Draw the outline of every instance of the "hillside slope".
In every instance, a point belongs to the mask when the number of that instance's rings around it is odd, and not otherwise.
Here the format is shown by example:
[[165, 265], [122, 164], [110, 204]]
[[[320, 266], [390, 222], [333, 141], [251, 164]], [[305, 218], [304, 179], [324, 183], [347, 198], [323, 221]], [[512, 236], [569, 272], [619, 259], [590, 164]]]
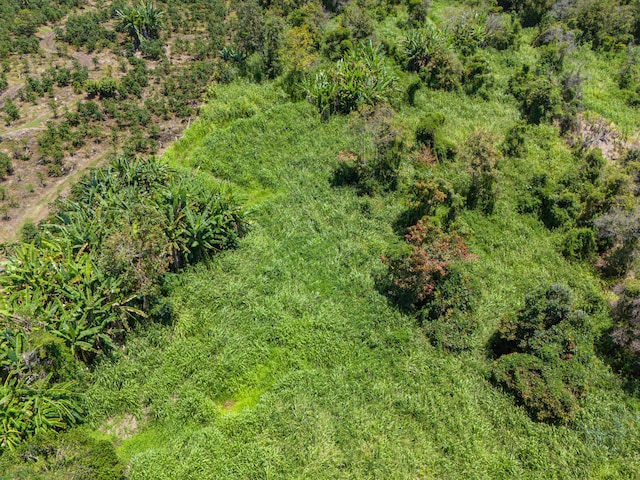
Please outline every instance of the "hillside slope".
[[500, 318], [521, 303], [523, 293], [545, 282], [567, 281], [580, 290], [599, 289], [598, 281], [580, 266], [571, 265], [556, 252], [542, 224], [512, 213], [513, 206], [505, 200], [497, 214], [485, 219], [470, 212], [464, 219], [480, 261], [472, 267], [481, 284], [482, 298], [479, 310], [483, 326], [470, 353], [454, 354], [432, 347], [412, 317], [399, 313], [376, 288], [375, 278], [385, 270], [379, 258], [400, 242], [391, 225], [405, 206], [397, 195], [372, 198], [329, 185], [337, 152], [353, 143], [342, 117], [323, 123], [308, 103], [259, 104], [251, 99], [273, 96], [269, 85], [249, 88], [244, 99], [238, 87], [222, 88], [210, 107], [210, 120], [220, 111], [228, 112], [224, 121], [204, 120], [167, 155], [172, 163], [198, 168], [201, 174], [234, 183], [252, 200], [253, 228], [238, 250], [223, 255], [176, 280], [171, 297], [178, 315], [174, 325], [135, 334], [116, 363], [106, 363], [98, 370], [87, 400], [92, 421], [112, 432], [132, 414], [139, 419], [136, 430], [118, 440], [120, 456], [130, 464], [129, 478], [631, 478], [638, 475], [640, 431], [637, 401], [626, 396], [602, 364], [574, 424], [565, 427], [534, 423], [512, 399], [490, 385], [484, 347]]

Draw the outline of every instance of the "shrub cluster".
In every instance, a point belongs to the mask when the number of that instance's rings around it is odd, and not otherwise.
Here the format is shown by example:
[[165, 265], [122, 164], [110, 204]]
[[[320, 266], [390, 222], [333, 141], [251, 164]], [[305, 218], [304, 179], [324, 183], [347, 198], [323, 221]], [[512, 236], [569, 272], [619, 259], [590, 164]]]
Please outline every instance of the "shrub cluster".
[[469, 314], [473, 311], [474, 290], [468, 277], [460, 267], [464, 263], [475, 258], [469, 251], [462, 238], [455, 232], [447, 233], [438, 226], [429, 217], [425, 217], [407, 230], [405, 237], [409, 248], [408, 253], [382, 258], [388, 269], [388, 280], [385, 284], [386, 293], [399, 307], [416, 313], [426, 333], [434, 344], [451, 350], [461, 350], [469, 347], [469, 340], [475, 328], [474, 322]]
[[351, 130], [359, 147], [356, 152], [348, 151], [341, 152], [338, 158], [339, 164], [334, 174], [334, 185], [351, 184], [356, 186], [361, 193], [372, 194], [381, 189], [386, 190], [395, 189], [397, 184], [398, 170], [404, 151], [404, 141], [402, 133], [394, 121], [395, 112], [387, 105], [378, 105], [374, 107], [366, 105], [353, 114], [351, 121]]
[[357, 48], [350, 50], [329, 70], [322, 70], [307, 78], [305, 83], [305, 87], [309, 101], [315, 105], [323, 116], [327, 116], [333, 113], [348, 113], [364, 105], [373, 105], [390, 101], [393, 92], [396, 79], [390, 72], [385, 64], [384, 56], [378, 47], [369, 42], [359, 44]]
[[574, 308], [572, 294], [566, 286], [556, 284], [525, 297], [525, 307], [515, 315], [502, 321], [492, 346], [498, 357], [493, 367], [492, 380], [514, 396], [535, 420], [553, 423], [566, 423], [572, 420], [579, 405], [578, 401], [584, 396], [589, 382], [589, 375], [593, 354], [593, 339], [589, 319], [583, 311]]

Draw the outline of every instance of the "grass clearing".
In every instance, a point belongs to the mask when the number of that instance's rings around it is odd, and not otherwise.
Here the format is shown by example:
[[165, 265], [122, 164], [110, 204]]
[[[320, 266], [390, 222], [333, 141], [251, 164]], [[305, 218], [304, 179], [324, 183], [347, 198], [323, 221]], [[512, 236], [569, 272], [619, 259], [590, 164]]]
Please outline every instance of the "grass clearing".
[[[535, 219], [515, 213], [513, 194], [502, 194], [493, 217], [465, 213], [460, 222], [470, 234], [470, 247], [482, 259], [471, 266], [481, 285], [482, 299], [478, 311], [482, 326], [470, 353], [454, 355], [432, 348], [413, 318], [399, 313], [375, 288], [375, 277], [384, 270], [380, 258], [401, 241], [391, 226], [405, 207], [398, 195], [359, 197], [352, 189], [329, 186], [337, 152], [351, 144], [344, 116], [323, 123], [310, 105], [278, 102], [259, 106], [252, 115], [232, 115], [219, 124], [196, 125], [186, 132], [189, 148], [180, 142], [166, 156], [172, 164], [198, 168], [201, 174], [232, 183], [253, 199], [252, 228], [237, 250], [221, 254], [206, 265], [196, 266], [172, 282], [171, 297], [178, 315], [173, 326], [156, 326], [132, 336], [117, 360], [96, 369], [96, 381], [86, 396], [91, 421], [97, 426], [107, 417], [132, 412], [139, 420], [140, 432], [123, 442], [118, 454], [129, 462], [130, 479], [235, 478], [631, 478], [639, 474], [640, 429], [637, 400], [626, 396], [604, 366], [573, 427], [557, 427], [535, 423], [508, 397], [490, 385], [484, 346], [501, 316], [514, 310], [528, 291], [541, 284], [564, 280], [581, 295], [600, 286], [587, 267], [566, 262], [557, 252], [553, 237]], [[448, 105], [449, 135], [458, 141], [492, 115], [498, 131], [509, 122], [496, 112], [503, 107], [515, 119], [514, 108], [474, 101], [463, 107], [461, 97], [431, 92], [419, 100], [440, 109]], [[210, 110], [235, 109], [224, 102], [252, 103], [256, 91], [274, 92], [271, 86], [254, 86], [244, 101], [233, 87], [222, 87]], [[514, 185], [527, 177], [516, 163], [503, 168], [504, 180]], [[420, 115], [420, 108], [401, 113], [408, 124]], [[534, 146], [529, 157], [538, 168], [545, 168], [545, 160], [536, 161]], [[456, 121], [478, 111], [468, 123]]]

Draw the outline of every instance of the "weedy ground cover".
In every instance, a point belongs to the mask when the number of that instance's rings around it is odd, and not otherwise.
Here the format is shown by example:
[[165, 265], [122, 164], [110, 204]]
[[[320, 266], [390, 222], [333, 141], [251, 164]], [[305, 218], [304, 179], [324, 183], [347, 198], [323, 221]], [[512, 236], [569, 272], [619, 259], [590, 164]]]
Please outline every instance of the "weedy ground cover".
[[[338, 152], [356, 143], [343, 116], [322, 121], [312, 106], [305, 103], [260, 103], [255, 91], [272, 92], [268, 83], [240, 96], [236, 87], [221, 87], [209, 110], [233, 112], [194, 126], [187, 151], [180, 143], [166, 156], [172, 165], [194, 168], [211, 182], [231, 182], [251, 200], [252, 227], [238, 250], [225, 253], [175, 279], [170, 297], [178, 314], [173, 326], [158, 326], [134, 335], [114, 362], [106, 362], [95, 373], [95, 383], [86, 394], [90, 419], [96, 427], [131, 412], [139, 419], [137, 432], [120, 442], [119, 453], [130, 466], [130, 479], [250, 477], [263, 478], [553, 478], [629, 478], [637, 475], [640, 434], [637, 400], [626, 395], [610, 372], [597, 360], [593, 382], [573, 422], [565, 427], [533, 422], [512, 399], [491, 385], [486, 347], [502, 316], [514, 311], [529, 291], [552, 282], [567, 282], [581, 302], [602, 287], [586, 265], [568, 262], [557, 252], [557, 237], [531, 216], [518, 215], [516, 197], [506, 185], [519, 185], [532, 167], [563, 171], [563, 156], [538, 156], [535, 142], [528, 156], [504, 167], [503, 189], [492, 216], [473, 211], [461, 214], [460, 228], [478, 259], [467, 267], [480, 284], [479, 325], [470, 350], [456, 355], [431, 346], [413, 317], [400, 313], [376, 288], [376, 277], [385, 271], [380, 257], [402, 243], [392, 224], [407, 206], [399, 193], [362, 197], [349, 187], [334, 188], [330, 183]], [[418, 98], [418, 107], [401, 111], [408, 123], [427, 105], [441, 108], [455, 126], [445, 132], [455, 138], [473, 130], [474, 125], [460, 125], [455, 121], [465, 108], [491, 109], [493, 105], [465, 106], [462, 96], [429, 93]], [[564, 149], [559, 138], [540, 126], [534, 138], [560, 152]], [[455, 165], [440, 167], [446, 176], [456, 178]], [[404, 180], [412, 176], [413, 165], [403, 165]]]

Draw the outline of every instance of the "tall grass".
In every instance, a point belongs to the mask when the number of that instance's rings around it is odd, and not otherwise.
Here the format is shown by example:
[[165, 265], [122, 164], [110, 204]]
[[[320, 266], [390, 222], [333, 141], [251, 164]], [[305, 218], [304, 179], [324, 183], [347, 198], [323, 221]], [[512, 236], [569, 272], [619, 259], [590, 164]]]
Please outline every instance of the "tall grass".
[[[96, 427], [108, 419], [132, 412], [139, 420], [139, 433], [120, 442], [120, 455], [129, 462], [131, 479], [199, 478], [632, 478], [639, 475], [640, 425], [638, 400], [629, 399], [603, 365], [574, 425], [561, 428], [532, 422], [522, 409], [488, 382], [489, 362], [483, 349], [501, 317], [521, 306], [524, 294], [540, 285], [561, 280], [583, 295], [601, 289], [588, 267], [567, 262], [557, 253], [555, 238], [536, 219], [515, 214], [516, 194], [511, 189], [520, 186], [536, 168], [562, 171], [563, 155], [538, 158], [535, 144], [526, 159], [502, 167], [504, 191], [491, 218], [468, 212], [459, 221], [479, 259], [471, 269], [482, 288], [482, 299], [478, 312], [482, 327], [474, 340], [475, 350], [456, 356], [431, 347], [413, 318], [398, 312], [375, 288], [375, 278], [383, 269], [380, 257], [401, 242], [392, 225], [405, 207], [401, 194], [362, 198], [349, 188], [335, 188], [330, 185], [336, 154], [353, 143], [344, 117], [335, 117], [323, 123], [310, 105], [276, 102], [260, 105], [251, 114], [196, 126], [186, 134], [191, 146], [178, 143], [167, 156], [172, 163], [199, 169], [201, 175], [233, 183], [253, 199], [253, 227], [238, 250], [221, 254], [208, 264], [195, 267], [171, 284], [171, 298], [178, 313], [175, 324], [135, 334], [113, 362], [104, 363], [95, 373], [96, 381], [85, 397], [91, 420]], [[401, 112], [407, 124], [417, 119], [424, 108], [447, 109], [447, 135], [460, 141], [487, 118], [495, 118], [495, 128], [498, 132], [516, 116], [514, 107], [500, 103], [471, 103], [459, 94], [428, 93], [419, 98], [418, 107]], [[272, 92], [272, 86], [253, 87], [245, 101], [230, 87], [221, 87], [210, 111], [226, 111], [230, 102], [248, 102], [257, 91]], [[564, 150], [559, 139], [540, 134], [535, 137]], [[445, 175], [455, 177], [456, 164], [440, 167]]]

